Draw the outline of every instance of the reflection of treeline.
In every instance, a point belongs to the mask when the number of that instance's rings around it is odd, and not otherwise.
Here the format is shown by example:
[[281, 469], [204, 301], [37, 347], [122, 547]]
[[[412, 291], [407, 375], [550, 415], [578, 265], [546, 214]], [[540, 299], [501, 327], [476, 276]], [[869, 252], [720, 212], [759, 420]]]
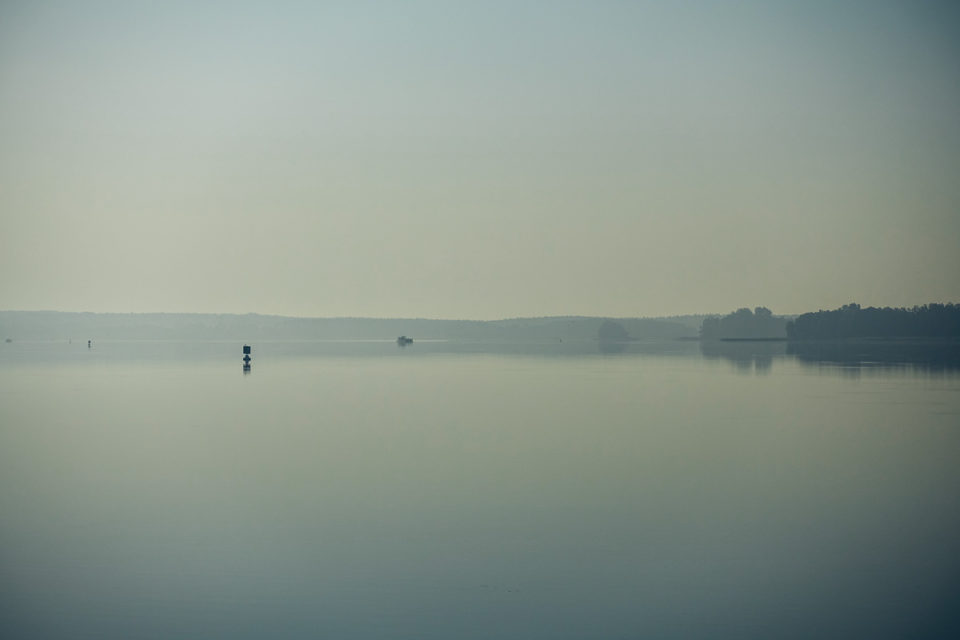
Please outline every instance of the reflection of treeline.
[[787, 346], [786, 341], [699, 341], [700, 352], [705, 359], [720, 359], [730, 362], [739, 373], [750, 373], [765, 374], [771, 371], [773, 364], [774, 358], [781, 358], [785, 355]]
[[876, 370], [897, 369], [909, 369], [932, 373], [943, 372], [954, 373], [960, 370], [960, 343], [953, 341], [945, 342], [941, 340], [881, 340], [856, 339], [852, 340], [825, 340], [793, 341], [786, 343], [786, 353], [804, 364], [819, 366], [827, 362], [854, 368], [868, 368]]
[[740, 339], [771, 339], [782, 338], [786, 337], [785, 328], [787, 320], [781, 317], [774, 317], [770, 309], [763, 307], [757, 307], [752, 311], [748, 308], [741, 308], [723, 317], [708, 317], [703, 320], [700, 333], [701, 338], [707, 340]]
[[908, 309], [904, 308], [861, 308], [859, 304], [852, 303], [835, 310], [803, 314], [786, 324], [787, 336], [793, 340], [854, 338], [925, 337], [929, 338], [960, 337], [960, 305], [951, 303], [945, 304], [933, 303]]

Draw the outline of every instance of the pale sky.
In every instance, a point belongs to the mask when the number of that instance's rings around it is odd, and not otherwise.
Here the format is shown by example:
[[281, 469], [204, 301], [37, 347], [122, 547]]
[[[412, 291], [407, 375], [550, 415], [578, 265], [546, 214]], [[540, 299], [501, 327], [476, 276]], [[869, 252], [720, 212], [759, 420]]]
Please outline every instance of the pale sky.
[[960, 12], [956, 3], [923, 1], [593, 2], [59, 2], [0, 0], [0, 309], [124, 312], [254, 312], [281, 315], [475, 318], [557, 315], [647, 316], [731, 310], [761, 304], [783, 314], [830, 308], [852, 301], [884, 307], [960, 300]]

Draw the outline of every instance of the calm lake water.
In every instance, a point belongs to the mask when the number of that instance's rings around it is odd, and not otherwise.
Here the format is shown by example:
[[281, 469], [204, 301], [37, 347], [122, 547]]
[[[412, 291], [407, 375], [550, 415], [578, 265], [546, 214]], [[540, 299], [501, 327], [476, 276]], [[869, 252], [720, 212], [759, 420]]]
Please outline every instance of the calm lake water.
[[797, 351], [781, 344], [715, 345], [654, 341], [599, 349], [597, 343], [498, 345], [417, 342], [403, 350], [391, 342], [254, 343], [252, 371], [244, 375], [238, 343], [97, 342], [88, 350], [85, 342], [0, 344], [0, 638], [289, 638], [398, 639], [509, 638], [946, 638], [960, 633], [960, 367], [937, 346], [909, 354], [857, 348]]

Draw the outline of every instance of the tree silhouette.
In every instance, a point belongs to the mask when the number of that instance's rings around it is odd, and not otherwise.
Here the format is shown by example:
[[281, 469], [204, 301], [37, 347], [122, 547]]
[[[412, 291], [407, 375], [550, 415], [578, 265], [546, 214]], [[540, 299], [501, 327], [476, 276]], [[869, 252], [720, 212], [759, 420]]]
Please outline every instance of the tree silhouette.
[[601, 342], [624, 342], [630, 339], [629, 335], [625, 328], [619, 323], [609, 320], [605, 320], [598, 329], [598, 337]]
[[774, 317], [772, 311], [765, 307], [756, 307], [754, 311], [744, 307], [737, 310], [723, 317], [712, 317], [704, 319], [701, 325], [701, 339], [708, 340], [737, 339], [763, 339], [782, 338], [786, 336], [785, 319]]

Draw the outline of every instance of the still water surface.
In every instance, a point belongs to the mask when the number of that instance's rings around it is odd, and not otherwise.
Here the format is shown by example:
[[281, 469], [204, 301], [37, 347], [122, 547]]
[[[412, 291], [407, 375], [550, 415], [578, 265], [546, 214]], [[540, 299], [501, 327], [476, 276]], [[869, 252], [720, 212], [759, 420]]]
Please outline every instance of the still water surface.
[[881, 361], [839, 362], [787, 354], [783, 345], [712, 349], [678, 341], [632, 345], [620, 353], [600, 353], [596, 345], [480, 345], [418, 342], [403, 350], [391, 342], [255, 344], [252, 372], [244, 376], [237, 343], [94, 343], [14, 343], [0, 346], [0, 638], [552, 638], [936, 638], [957, 636], [960, 618], [960, 375], [955, 364]]

